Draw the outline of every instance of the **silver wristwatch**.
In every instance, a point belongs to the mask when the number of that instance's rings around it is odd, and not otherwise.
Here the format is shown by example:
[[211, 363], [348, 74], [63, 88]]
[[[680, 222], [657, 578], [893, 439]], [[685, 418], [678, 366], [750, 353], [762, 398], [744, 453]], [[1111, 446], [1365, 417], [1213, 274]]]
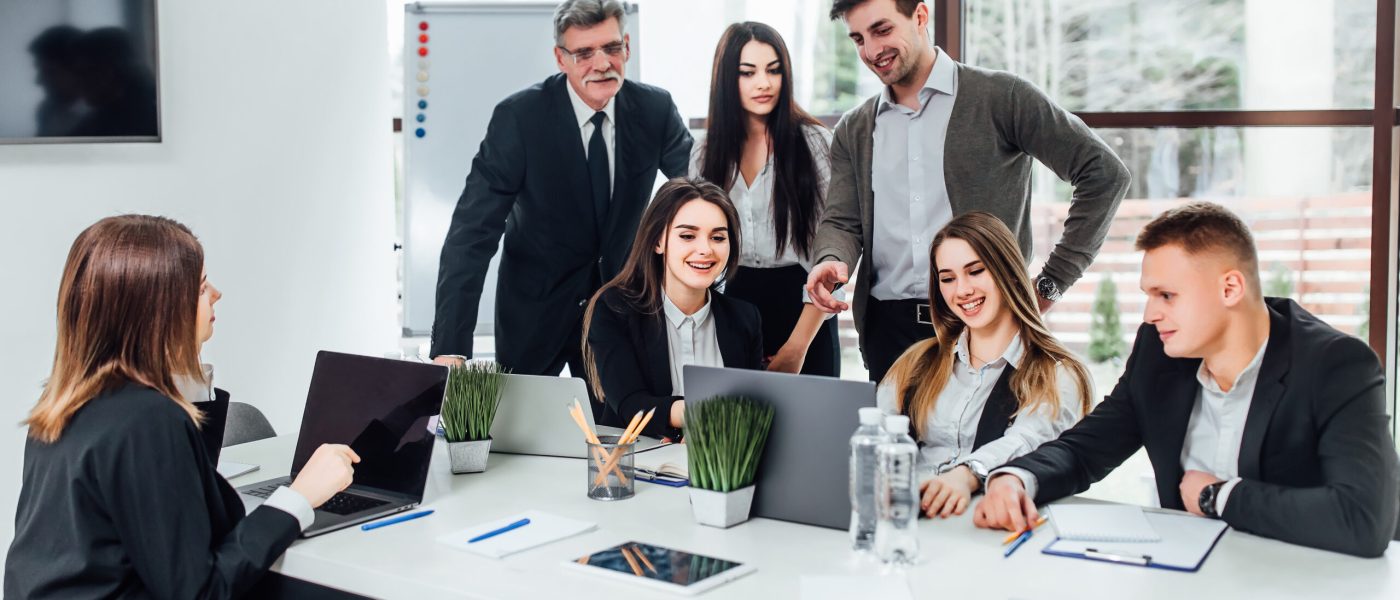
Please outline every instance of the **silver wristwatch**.
[[1055, 281], [1044, 275], [1040, 275], [1036, 280], [1036, 292], [1043, 298], [1052, 302], [1057, 302], [1063, 297], [1063, 292]]
[[987, 467], [979, 461], [975, 460], [970, 460], [964, 463], [974, 475], [978, 479], [979, 487], [984, 488], [989, 474], [989, 471]]

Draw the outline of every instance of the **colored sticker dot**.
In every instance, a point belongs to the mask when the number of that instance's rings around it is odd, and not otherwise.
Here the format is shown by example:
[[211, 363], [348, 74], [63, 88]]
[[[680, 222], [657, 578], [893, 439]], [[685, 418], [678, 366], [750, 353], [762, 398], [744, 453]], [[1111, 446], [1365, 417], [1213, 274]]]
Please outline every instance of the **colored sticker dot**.
[[417, 80], [420, 82], [425, 82], [429, 80], [429, 75], [427, 71], [419, 71], [417, 75]]
[[424, 85], [420, 85], [417, 89], [418, 94], [421, 97], [425, 97], [429, 94], [429, 90], [428, 86]]
[[426, 120], [426, 116], [425, 115], [420, 113], [416, 117], [416, 121], [420, 123], [424, 122]]
[[422, 31], [426, 31], [429, 27], [428, 22], [424, 21], [420, 21], [418, 28]]
[[415, 134], [418, 138], [422, 138], [426, 136], [426, 132], [424, 128], [418, 128], [415, 130]]
[[421, 109], [426, 109], [428, 105], [427, 101], [425, 100], [420, 100], [417, 104], [418, 108]]
[[425, 58], [420, 58], [418, 62], [418, 67], [421, 69], [427, 69], [430, 65], [430, 61]]
[[418, 38], [419, 42], [422, 43], [427, 43], [429, 40], [429, 36], [426, 34], [421, 34]]
[[425, 47], [420, 47], [418, 50], [418, 55], [421, 56], [427, 56], [428, 54], [428, 49]]

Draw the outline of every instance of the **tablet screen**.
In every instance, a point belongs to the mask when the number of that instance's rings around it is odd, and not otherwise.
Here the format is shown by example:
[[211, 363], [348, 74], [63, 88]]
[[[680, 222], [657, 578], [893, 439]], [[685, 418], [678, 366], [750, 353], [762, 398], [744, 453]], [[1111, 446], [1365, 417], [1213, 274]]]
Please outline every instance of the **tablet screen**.
[[740, 563], [638, 542], [628, 542], [623, 544], [579, 558], [578, 563], [619, 573], [684, 586], [689, 586], [742, 566]]

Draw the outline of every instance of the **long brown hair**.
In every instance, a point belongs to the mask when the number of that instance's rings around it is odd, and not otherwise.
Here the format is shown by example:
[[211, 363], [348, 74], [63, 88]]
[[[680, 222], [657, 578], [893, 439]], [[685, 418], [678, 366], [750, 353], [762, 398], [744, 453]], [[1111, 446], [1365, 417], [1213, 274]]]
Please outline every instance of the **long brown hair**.
[[127, 383], [137, 383], [154, 389], [174, 401], [198, 424], [202, 415], [176, 389], [175, 376], [203, 377], [199, 364], [196, 320], [203, 258], [202, 247], [188, 228], [168, 218], [140, 215], [107, 217], [84, 230], [72, 244], [61, 280], [57, 304], [57, 340], [52, 371], [37, 402], [26, 420], [31, 438], [46, 443], [57, 441], [75, 413], [96, 396]]
[[[665, 253], [669, 251], [667, 233], [681, 208], [691, 200], [703, 200], [719, 207], [727, 222], [730, 253], [721, 272], [711, 287], [712, 291], [727, 277], [734, 273], [739, 264], [739, 250], [742, 246], [740, 223], [736, 210], [725, 192], [714, 184], [702, 178], [677, 177], [669, 180], [660, 187], [642, 216], [629, 254], [620, 273], [600, 288], [590, 299], [584, 316], [582, 336], [582, 352], [588, 378], [596, 398], [601, 402], [604, 396], [596, 365], [596, 357], [588, 341], [594, 313], [598, 308], [599, 298], [609, 289], [617, 288], [629, 309], [653, 316], [661, 311], [666, 268]], [[663, 254], [657, 254], [652, 250], [657, 243], [663, 246]]]
[[767, 115], [766, 122], [773, 159], [773, 199], [771, 206], [778, 255], [790, 246], [803, 259], [810, 256], [818, 222], [824, 190], [818, 188], [818, 170], [813, 149], [809, 147], [805, 127], [822, 127], [820, 122], [802, 109], [797, 103], [793, 89], [793, 70], [790, 55], [781, 35], [770, 26], [755, 21], [731, 24], [722, 35], [714, 56], [706, 139], [700, 159], [700, 175], [728, 190], [735, 184], [748, 132], [748, 114], [743, 108], [739, 92], [739, 66], [741, 51], [748, 42], [755, 41], [771, 46], [777, 55], [782, 77], [781, 85], [772, 112]]
[[1075, 379], [1079, 389], [1080, 415], [1086, 415], [1090, 408], [1090, 377], [1084, 365], [1050, 333], [1043, 323], [1021, 253], [1013, 235], [1001, 220], [986, 212], [969, 212], [955, 218], [936, 234], [930, 248], [930, 283], [929, 300], [935, 337], [915, 344], [900, 357], [886, 375], [886, 381], [898, 382], [895, 395], [901, 409], [907, 398], [911, 398], [910, 414], [913, 431], [921, 434], [953, 369], [956, 344], [966, 325], [945, 302], [937, 287], [937, 250], [948, 239], [959, 239], [968, 243], [990, 273], [1005, 306], [1016, 322], [1025, 351], [1009, 382], [1018, 403], [1018, 415], [1045, 405], [1056, 406], [1067, 400], [1059, 397], [1056, 367], [1062, 365]]

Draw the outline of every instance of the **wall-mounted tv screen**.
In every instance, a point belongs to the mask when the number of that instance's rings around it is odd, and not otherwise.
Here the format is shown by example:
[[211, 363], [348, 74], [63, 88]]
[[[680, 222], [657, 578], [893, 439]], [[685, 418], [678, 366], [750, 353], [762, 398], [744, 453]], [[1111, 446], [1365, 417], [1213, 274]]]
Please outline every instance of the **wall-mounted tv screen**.
[[158, 142], [161, 135], [157, 62], [156, 0], [0, 0], [0, 143], [101, 142]]

